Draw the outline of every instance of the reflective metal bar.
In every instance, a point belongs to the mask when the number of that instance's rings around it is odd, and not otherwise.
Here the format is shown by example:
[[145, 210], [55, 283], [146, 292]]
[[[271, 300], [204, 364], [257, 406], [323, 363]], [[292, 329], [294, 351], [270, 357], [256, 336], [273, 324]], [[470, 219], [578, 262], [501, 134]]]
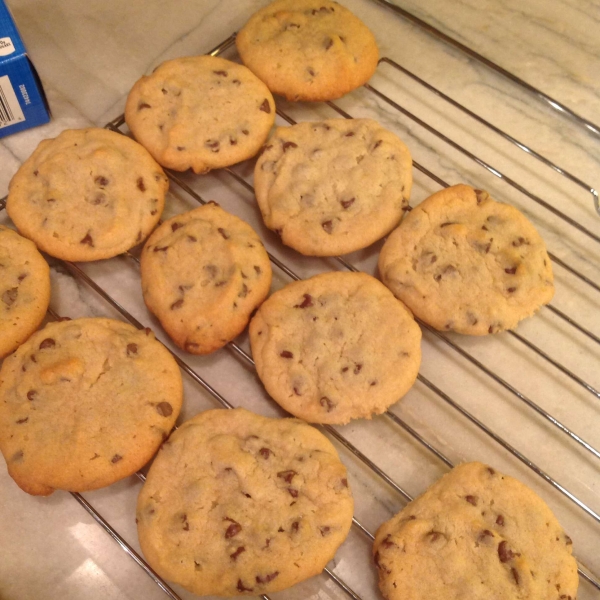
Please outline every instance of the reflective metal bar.
[[173, 600], [181, 600], [181, 597], [176, 594], [168, 585], [124, 539], [94, 508], [89, 502], [82, 497], [79, 493], [71, 492], [71, 494], [79, 503], [92, 517], [113, 539], [144, 571], [164, 592], [165, 594]]
[[579, 331], [587, 336], [595, 342], [600, 344], [600, 338], [591, 332], [586, 329], [563, 312], [558, 309], [552, 305], [546, 305], [546, 308], [550, 310], [559, 317], [567, 322]]
[[600, 242], [600, 236], [587, 229], [573, 218], [567, 215], [544, 200], [531, 192], [503, 173], [494, 168], [486, 162], [430, 125], [369, 84], [363, 86], [394, 108], [443, 141], [453, 148], [469, 158], [495, 176], [504, 181], [512, 187], [531, 199], [558, 217], [596, 242]]
[[438, 38], [460, 50], [470, 57], [475, 59], [536, 96], [541, 100], [547, 103], [550, 107], [558, 112], [571, 118], [580, 125], [590, 132], [600, 136], [600, 127], [592, 122], [582, 117], [566, 106], [545, 93], [539, 90], [492, 61], [437, 29], [423, 20], [415, 16], [388, 0], [371, 0], [385, 6], [426, 31], [430, 34]]
[[388, 57], [382, 57], [378, 63], [385, 63], [400, 71], [448, 103], [491, 130], [553, 170], [571, 181], [592, 195], [592, 201], [596, 210], [600, 210], [598, 200], [598, 193], [594, 188], [577, 177], [568, 171], [562, 168], [510, 135], [478, 115], [410, 71]]

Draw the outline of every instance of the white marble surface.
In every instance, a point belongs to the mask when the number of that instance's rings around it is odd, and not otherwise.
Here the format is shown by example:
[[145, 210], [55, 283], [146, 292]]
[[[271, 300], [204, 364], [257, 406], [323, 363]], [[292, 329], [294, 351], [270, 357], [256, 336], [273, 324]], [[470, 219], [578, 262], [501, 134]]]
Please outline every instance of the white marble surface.
[[[78, 0], [8, 0], [46, 88], [55, 119], [48, 125], [0, 140], [0, 197], [5, 194], [11, 176], [40, 140], [66, 128], [103, 124], [122, 113], [126, 94], [135, 80], [167, 57], [206, 52], [241, 26], [262, 1]], [[591, 0], [482, 1], [466, 0], [396, 0], [397, 3], [531, 83], [593, 122], [600, 124], [600, 73], [600, 2]], [[66, 492], [46, 498], [33, 498], [20, 491], [2, 468], [0, 474], [0, 598], [4, 600], [55, 599], [159, 599], [166, 596]], [[344, 0], [376, 33], [382, 52], [593, 187], [600, 187], [600, 139], [518, 87], [370, 0]], [[600, 514], [600, 462], [430, 334], [424, 334], [422, 374]], [[407, 110], [600, 236], [600, 223], [589, 194], [386, 65], [381, 65], [371, 83]], [[466, 182], [489, 189], [494, 197], [516, 204], [530, 216], [544, 236], [552, 253], [595, 281], [600, 283], [600, 244], [581, 233], [432, 134], [367, 91], [360, 89], [337, 103], [354, 116], [371, 115], [397, 132], [411, 148], [415, 161], [449, 183]], [[596, 574], [600, 574], [600, 525], [419, 382], [392, 410], [454, 461], [483, 460], [527, 482], [547, 500], [573, 539], [575, 552]], [[593, 445], [600, 449], [600, 401], [507, 333], [489, 338], [452, 337], [458, 344]], [[446, 470], [445, 465], [384, 416], [338, 429], [410, 494], [418, 494]], [[600, 346], [545, 309], [517, 331], [590, 384], [600, 389]], [[333, 260], [307, 259], [285, 249], [261, 224], [252, 194], [224, 172], [184, 178], [194, 190], [246, 219], [259, 231], [269, 249], [301, 276], [342, 267]], [[225, 349], [207, 358], [185, 358], [194, 369], [230, 401], [268, 415], [280, 414], [247, 366]], [[356, 518], [371, 531], [405, 504], [404, 499], [341, 448], [356, 498]], [[85, 271], [138, 319], [163, 334], [142, 305], [137, 267], [130, 259], [118, 258], [84, 266]], [[84, 496], [134, 548], [138, 548], [133, 513], [140, 482], [133, 478]], [[363, 598], [378, 598], [367, 539], [355, 528], [329, 567]], [[552, 304], [600, 336], [600, 293], [555, 265], [557, 292]], [[105, 301], [59, 268], [54, 270], [53, 307], [63, 315], [103, 314], [119, 316]], [[276, 598], [345, 598], [325, 574], [280, 594]], [[184, 419], [217, 403], [187, 376]], [[336, 116], [329, 106], [291, 106], [280, 103], [295, 119]], [[379, 244], [347, 257], [352, 263], [374, 274]], [[416, 204], [440, 186], [416, 170], [412, 204]], [[172, 185], [168, 214], [194, 207], [196, 201]], [[600, 593], [582, 581], [578, 599], [600, 598]], [[251, 181], [252, 164], [241, 164], [236, 171]], [[275, 268], [274, 288], [289, 281]], [[192, 597], [175, 585], [182, 598]], [[9, 222], [3, 210], [0, 222]]]

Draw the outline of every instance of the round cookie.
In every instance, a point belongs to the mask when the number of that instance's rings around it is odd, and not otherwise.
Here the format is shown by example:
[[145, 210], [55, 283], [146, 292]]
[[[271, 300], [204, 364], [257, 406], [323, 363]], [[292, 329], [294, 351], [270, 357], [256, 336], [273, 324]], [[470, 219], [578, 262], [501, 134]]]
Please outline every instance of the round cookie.
[[300, 418], [317, 423], [344, 424], [355, 418], [367, 418], [383, 412], [409, 390], [417, 376], [421, 358], [421, 332], [412, 315], [379, 281], [364, 273], [329, 272], [301, 281], [291, 283], [275, 293], [263, 303], [250, 323], [250, 341], [257, 372], [269, 395], [286, 410]]
[[399, 223], [408, 205], [412, 183], [412, 161], [409, 151], [399, 138], [370, 119], [336, 119], [313, 123], [307, 122], [288, 127], [278, 127], [256, 164], [254, 181], [257, 200], [266, 226], [282, 235], [283, 243], [306, 255], [317, 256], [331, 256], [348, 253], [365, 247], [386, 235]]
[[140, 546], [150, 565], [163, 577], [198, 595], [259, 595], [279, 591], [321, 572], [346, 537], [352, 522], [353, 500], [348, 486], [346, 470], [331, 443], [317, 430], [296, 419], [269, 419], [241, 409], [205, 411], [183, 424], [164, 445], [154, 462], [138, 498], [137, 517]]
[[237, 36], [236, 45], [243, 62], [275, 93], [280, 94], [292, 101], [324, 101], [338, 98], [367, 82], [377, 68], [379, 53], [373, 34], [354, 14], [336, 2], [328, 0], [276, 0], [253, 15]]
[[460, 465], [447, 474], [378, 530], [374, 542], [374, 557], [379, 575], [379, 586], [383, 596], [389, 600], [461, 600], [467, 598], [475, 600], [575, 600], [578, 586], [577, 564], [571, 553], [572, 543], [544, 501], [521, 482], [499, 473], [483, 464], [474, 462]]
[[141, 276], [144, 301], [151, 312], [157, 316], [167, 333], [179, 347], [194, 354], [206, 354], [217, 350], [236, 337], [244, 330], [254, 310], [269, 294], [272, 273], [269, 258], [259, 237], [247, 223], [223, 210], [212, 202], [166, 221], [149, 237], [141, 256]]
[[482, 335], [515, 328], [519, 321], [535, 313], [541, 306], [550, 302], [554, 293], [552, 267], [543, 240], [530, 222], [514, 207], [492, 200], [486, 192], [462, 184], [441, 191], [426, 199], [406, 216], [399, 227], [389, 236], [380, 254], [379, 269], [383, 282], [422, 320], [439, 330], [450, 330], [465, 334]]
[[274, 122], [275, 108], [273, 97], [265, 85], [246, 67], [221, 58], [210, 56], [196, 56], [175, 59], [162, 63], [153, 73], [138, 80], [130, 91], [125, 108], [125, 119], [134, 136], [163, 166], [180, 171], [191, 168], [197, 173], [205, 173], [212, 169], [229, 166], [254, 156], [264, 143]]
[[100, 318], [85, 318], [51, 323], [33, 335], [5, 360], [0, 371], [0, 450], [5, 457], [10, 475], [23, 490], [33, 495], [49, 495], [55, 490], [84, 491], [103, 487], [130, 475], [147, 463], [170, 432], [180, 411], [182, 400], [182, 379], [176, 362], [163, 345], [156, 340], [150, 330], [139, 331], [130, 325], [115, 320]]
[[159, 221], [163, 208], [168, 181], [161, 168], [143, 147], [124, 135], [103, 129], [64, 130], [57, 138], [42, 141], [32, 155], [23, 164], [10, 182], [6, 209], [22, 235], [34, 241], [40, 249], [57, 258], [73, 261], [89, 261], [113, 257], [127, 250], [145, 239]]
[[44, 319], [50, 300], [50, 277], [48, 265], [33, 243], [6, 227], [0, 225], [0, 359], [11, 353], [35, 331]]

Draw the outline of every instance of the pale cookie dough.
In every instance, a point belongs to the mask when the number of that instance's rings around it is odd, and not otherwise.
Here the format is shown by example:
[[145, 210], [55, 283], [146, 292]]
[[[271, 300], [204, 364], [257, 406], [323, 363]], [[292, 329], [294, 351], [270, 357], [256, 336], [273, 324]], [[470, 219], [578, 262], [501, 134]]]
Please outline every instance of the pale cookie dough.
[[315, 429], [296, 419], [269, 419], [241, 409], [227, 410], [221, 409], [203, 412], [182, 425], [164, 445], [154, 462], [138, 498], [137, 517], [140, 546], [150, 565], [163, 577], [198, 595], [259, 595], [279, 591], [321, 572], [346, 537], [352, 522], [353, 502], [345, 469], [331, 443]]
[[544, 501], [522, 483], [480, 463], [473, 462], [456, 467], [378, 529], [374, 544], [374, 558], [379, 574], [379, 586], [383, 596], [389, 600], [575, 600], [578, 586], [577, 564], [571, 554], [572, 543]]
[[390, 232], [400, 221], [408, 205], [412, 183], [412, 160], [408, 149], [400, 139], [371, 119], [337, 119], [320, 122], [307, 122], [289, 127], [279, 127], [269, 140], [256, 164], [254, 181], [257, 200], [266, 226], [280, 233], [283, 243], [306, 255], [319, 256], [331, 256], [348, 253], [368, 246]]
[[283, 95], [289, 100], [320, 101], [336, 99], [367, 82], [377, 67], [379, 55], [374, 36], [364, 23], [348, 10], [336, 2], [328, 0], [276, 0], [253, 15], [237, 36], [236, 44], [243, 62], [275, 93]]
[[6, 227], [0, 225], [0, 359], [11, 353], [35, 331], [44, 319], [50, 300], [50, 277], [48, 265], [33, 243]]
[[211, 202], [206, 205], [175, 217], [165, 222], [149, 237], [141, 256], [141, 276], [144, 301], [151, 312], [156, 315], [169, 335], [180, 348], [195, 354], [205, 354], [215, 351], [239, 335], [247, 325], [252, 312], [269, 294], [272, 273], [269, 258], [259, 237], [248, 224]]
[[153, 73], [138, 80], [129, 94], [125, 110], [125, 119], [134, 136], [163, 166], [180, 171], [191, 168], [197, 173], [205, 173], [212, 169], [229, 166], [254, 156], [266, 140], [275, 118], [275, 105], [272, 95], [265, 85], [246, 67], [221, 58], [209, 56], [193, 56], [174, 59], [161, 64]]
[[421, 332], [410, 311], [377, 280], [365, 273], [330, 272], [287, 285], [263, 303], [249, 325], [250, 341], [258, 375], [272, 398], [285, 409], [297, 417], [316, 423], [344, 424], [355, 418], [371, 418], [373, 414], [380, 414], [406, 394], [415, 381], [421, 360]]
[[79, 130], [65, 130], [55, 139], [43, 140], [28, 160], [23, 164], [10, 182], [6, 210], [21, 234], [34, 241], [40, 249], [55, 257], [72, 261], [89, 261], [113, 257], [143, 241], [159, 221], [163, 208], [168, 181], [161, 168], [143, 147], [124, 135], [103, 129], [90, 128]]
[[182, 379], [175, 360], [149, 330], [139, 331], [130, 325], [115, 320], [100, 318], [85, 318], [51, 323], [33, 335], [5, 360], [0, 371], [0, 449], [6, 460], [9, 474], [23, 490], [33, 495], [49, 495], [55, 490], [84, 491], [103, 487], [132, 474], [147, 463], [170, 432], [180, 411], [182, 400]]
[[486, 192], [463, 185], [456, 185], [435, 194], [425, 200], [406, 216], [399, 227], [389, 236], [380, 254], [379, 269], [383, 281], [420, 319], [439, 330], [450, 330], [465, 334], [482, 335], [515, 328], [520, 320], [532, 315], [542, 306], [549, 303], [554, 293], [553, 276], [551, 262], [542, 239], [531, 223], [516, 208], [492, 200]]

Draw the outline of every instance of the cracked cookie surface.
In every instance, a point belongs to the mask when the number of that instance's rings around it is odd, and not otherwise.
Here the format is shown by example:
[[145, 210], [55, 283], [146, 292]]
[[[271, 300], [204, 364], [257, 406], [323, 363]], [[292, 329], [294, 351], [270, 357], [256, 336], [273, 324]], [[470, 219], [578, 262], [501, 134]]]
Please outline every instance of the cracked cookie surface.
[[481, 463], [473, 462], [458, 466], [443, 477], [377, 531], [373, 549], [382, 595], [389, 600], [462, 600], [466, 598], [477, 600], [575, 600], [578, 586], [577, 564], [571, 554], [572, 543], [545, 502], [524, 484]]
[[525, 216], [514, 207], [492, 200], [486, 192], [463, 185], [455, 185], [430, 196], [408, 214], [397, 229], [390, 234], [380, 253], [379, 268], [383, 282], [422, 320], [439, 330], [450, 330], [465, 334], [482, 335], [515, 328], [520, 320], [532, 315], [543, 305], [549, 303], [554, 293], [552, 266], [542, 238]]
[[183, 424], [163, 446], [152, 466], [138, 499], [137, 510], [138, 532], [141, 548], [150, 565], [163, 577], [198, 595], [257, 595], [279, 591], [321, 572], [346, 537], [352, 522], [353, 502], [345, 469], [331, 443], [317, 430], [296, 419], [269, 419], [242, 409], [205, 411]]
[[336, 2], [325, 0], [276, 0], [254, 14], [237, 35], [236, 44], [243, 62], [275, 93], [280, 94], [292, 101], [320, 101], [336, 99], [365, 83], [375, 71], [379, 56], [374, 36], [364, 23], [348, 10]]
[[386, 235], [399, 223], [408, 205], [412, 183], [412, 160], [408, 149], [399, 138], [370, 119], [336, 119], [320, 122], [307, 122], [288, 127], [279, 127], [269, 140], [255, 167], [255, 189], [257, 199], [265, 224], [281, 235], [283, 243], [306, 255], [319, 256], [331, 256], [348, 253], [365, 247]]
[[162, 63], [153, 73], [138, 80], [130, 91], [125, 108], [125, 119], [135, 138], [165, 167], [181, 171], [191, 168], [197, 173], [205, 173], [212, 169], [230, 166], [255, 155], [266, 139], [275, 119], [275, 105], [270, 91], [250, 70], [241, 65], [221, 58], [209, 56], [196, 56], [173, 59]]
[[269, 293], [272, 273], [269, 258], [259, 237], [247, 223], [225, 211], [213, 202], [176, 216], [162, 224], [148, 239], [141, 257], [141, 275], [144, 300], [150, 311], [156, 315], [169, 335], [180, 348], [195, 354], [206, 354], [217, 350], [236, 337], [245, 329], [252, 312]]
[[133, 473], [148, 462], [173, 427], [182, 404], [182, 378], [176, 363], [165, 347], [156, 340], [150, 330], [139, 331], [130, 325], [116, 320], [100, 318], [85, 318], [51, 323], [33, 335], [4, 361], [0, 374], [0, 449], [6, 460], [9, 474], [24, 491], [34, 495], [49, 495], [55, 490], [84, 491], [106, 486]]
[[0, 225], [0, 358], [10, 354], [34, 332], [44, 319], [50, 300], [50, 277], [48, 265], [33, 243], [10, 229]]
[[113, 257], [143, 241], [160, 220], [168, 181], [161, 168], [143, 147], [124, 135], [103, 129], [64, 130], [57, 138], [42, 141], [31, 156], [19, 169], [10, 183], [6, 209], [21, 234], [34, 241], [40, 249], [57, 258], [74, 261], [89, 261]]
[[379, 281], [364, 273], [331, 272], [289, 284], [269, 297], [261, 306], [252, 320], [249, 329], [252, 352], [258, 374], [270, 396], [287, 411], [300, 418], [317, 423], [344, 424], [355, 418], [371, 418], [373, 414], [380, 414], [406, 394], [416, 379], [421, 359], [421, 331], [407, 308]]

